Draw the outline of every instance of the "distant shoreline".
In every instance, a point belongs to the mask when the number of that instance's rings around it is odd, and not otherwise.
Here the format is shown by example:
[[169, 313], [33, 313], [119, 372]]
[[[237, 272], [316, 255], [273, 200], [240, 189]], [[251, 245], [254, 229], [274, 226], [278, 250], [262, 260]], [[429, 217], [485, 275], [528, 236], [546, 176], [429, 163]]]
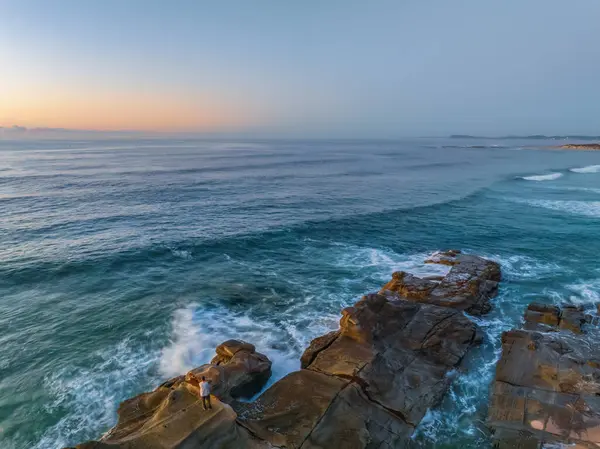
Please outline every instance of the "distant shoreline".
[[[582, 150], [591, 151], [600, 150], [600, 136], [550, 136], [540, 135], [518, 136], [489, 137], [466, 135], [450, 135], [449, 139], [490, 140], [546, 140], [577, 141], [595, 141], [588, 143], [565, 143], [561, 145], [557, 145], [538, 147], [536, 148], [541, 148], [557, 150]], [[473, 146], [470, 148], [476, 148], [480, 146]]]
[[567, 140], [600, 141], [600, 136], [582, 135], [555, 135], [551, 136], [541, 135], [528, 135], [520, 136], [516, 135], [500, 136], [493, 137], [489, 136], [477, 136], [469, 135], [455, 134], [448, 137], [452, 139], [478, 139], [501, 140]]
[[589, 144], [568, 144], [560, 146], [557, 148], [564, 149], [587, 150], [589, 151], [600, 150], [600, 143], [591, 143]]

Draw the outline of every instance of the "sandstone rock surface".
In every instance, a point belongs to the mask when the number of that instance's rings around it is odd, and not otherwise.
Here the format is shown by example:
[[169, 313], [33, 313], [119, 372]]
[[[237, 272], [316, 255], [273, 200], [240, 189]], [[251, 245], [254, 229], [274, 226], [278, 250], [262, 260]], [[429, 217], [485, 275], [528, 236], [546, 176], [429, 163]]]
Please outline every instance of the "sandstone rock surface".
[[223, 401], [229, 403], [236, 398], [250, 398], [261, 390], [271, 376], [271, 361], [264, 355], [256, 352], [253, 344], [237, 340], [230, 340], [223, 343], [216, 348], [217, 355], [212, 359], [210, 364], [206, 364], [192, 370], [186, 375], [186, 381], [198, 388], [198, 382], [203, 376], [212, 382], [212, 393]]
[[196, 395], [185, 382], [171, 388], [160, 387], [157, 391], [147, 394], [144, 400], [157, 406], [145, 413], [134, 408], [140, 404], [129, 404], [120, 408], [120, 422], [98, 442], [91, 442], [78, 446], [77, 449], [160, 449], [171, 448], [186, 449], [209, 448], [236, 449], [240, 447], [252, 448], [263, 448], [263, 443], [255, 439], [236, 423], [236, 414], [231, 407], [215, 398], [212, 402], [212, 410], [204, 410]]
[[420, 422], [427, 409], [439, 402], [451, 380], [446, 373], [459, 364], [468, 349], [478, 338], [477, 327], [461, 313], [453, 309], [406, 301], [395, 295], [369, 294], [351, 308], [344, 309], [340, 325], [340, 332], [336, 339], [315, 354], [312, 361], [304, 368], [352, 380], [362, 387], [367, 397], [404, 419], [407, 424], [414, 426]]
[[295, 448], [373, 448], [378, 447], [401, 448], [409, 444], [410, 436], [429, 408], [439, 403], [451, 382], [450, 371], [458, 365], [471, 345], [476, 343], [478, 335], [476, 326], [457, 310], [423, 303], [412, 302], [393, 294], [369, 294], [353, 306], [343, 310], [339, 330], [314, 340], [302, 357], [302, 370], [290, 374], [272, 386], [253, 403], [243, 405], [239, 410], [238, 422], [252, 434], [276, 447]]
[[516, 448], [553, 448], [557, 447], [596, 448], [600, 445], [600, 347], [598, 343], [600, 336], [597, 328], [584, 329], [588, 319], [580, 308], [572, 307], [562, 307], [533, 304], [526, 311], [524, 329], [505, 332], [502, 338], [502, 356], [497, 366], [489, 412], [488, 423], [492, 430], [496, 447], [501, 449]]
[[[261, 390], [271, 375], [271, 361], [264, 355], [256, 352], [254, 346], [248, 343], [230, 339], [217, 347], [217, 354], [211, 363], [195, 369], [184, 375], [170, 379], [151, 392], [142, 394], [123, 402], [118, 409], [118, 423], [98, 442], [90, 442], [77, 446], [77, 449], [185, 449], [208, 448], [236, 449], [240, 447], [254, 448], [264, 444], [248, 435], [247, 431], [236, 424], [237, 415], [229, 404], [224, 403], [233, 401], [239, 397], [249, 397]], [[199, 388], [198, 381], [204, 375], [212, 384], [212, 410], [204, 411], [199, 399]]]
[[496, 296], [499, 283], [501, 279], [500, 267], [498, 263], [472, 255], [463, 254], [457, 250], [451, 250], [437, 253], [425, 262], [452, 266], [449, 273], [438, 282], [425, 278], [420, 278], [402, 271], [393, 273], [391, 281], [382, 288], [381, 292], [390, 291], [395, 292], [409, 300], [459, 309], [474, 315], [483, 315], [491, 310], [490, 299]]

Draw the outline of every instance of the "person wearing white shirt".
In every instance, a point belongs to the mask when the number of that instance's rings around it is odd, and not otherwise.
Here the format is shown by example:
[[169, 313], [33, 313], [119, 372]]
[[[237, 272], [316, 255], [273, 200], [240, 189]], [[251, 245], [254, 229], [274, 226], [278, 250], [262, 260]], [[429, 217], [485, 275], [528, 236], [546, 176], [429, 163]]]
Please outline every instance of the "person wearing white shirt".
[[210, 382], [206, 380], [206, 379], [203, 375], [201, 383], [199, 383], [200, 393], [204, 410], [211, 409], [212, 409], [210, 398], [210, 393], [211, 389]]

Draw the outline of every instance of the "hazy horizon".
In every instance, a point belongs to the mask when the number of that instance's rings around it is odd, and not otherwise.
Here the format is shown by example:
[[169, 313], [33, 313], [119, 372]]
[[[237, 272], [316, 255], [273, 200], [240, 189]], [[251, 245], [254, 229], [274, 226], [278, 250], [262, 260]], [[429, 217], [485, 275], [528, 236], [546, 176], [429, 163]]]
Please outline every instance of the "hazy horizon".
[[526, 135], [596, 135], [600, 133], [600, 88], [596, 82], [600, 66], [596, 19], [600, 16], [600, 2], [589, 0], [574, 2], [531, 0], [525, 3], [512, 0], [490, 4], [472, 0], [455, 3], [381, 0], [367, 4], [357, 1], [282, 3], [272, 0], [259, 0], [252, 4], [233, 0], [219, 4], [185, 1], [177, 3], [109, 0], [98, 4], [61, 0], [51, 4], [40, 0], [3, 2], [0, 20], [0, 59], [4, 68], [0, 89], [0, 127], [65, 128], [66, 133], [154, 133], [272, 137], [394, 138], [462, 134], [485, 136]]
[[596, 140], [600, 139], [600, 135], [570, 133], [566, 134], [538, 134], [534, 133], [522, 134], [490, 135], [476, 135], [457, 133], [446, 135], [415, 135], [393, 136], [376, 136], [358, 137], [326, 134], [309, 136], [241, 131], [233, 132], [179, 132], [157, 131], [121, 130], [98, 130], [51, 128], [30, 128], [14, 125], [12, 126], [0, 126], [0, 140], [69, 140], [80, 140], [142, 139], [157, 140], [169, 139], [226, 140], [236, 139], [259, 140], [325, 140], [370, 141], [385, 140], [392, 141], [417, 139], [448, 139], [452, 138], [465, 139], [488, 139], [492, 140], [521, 139], [535, 139]]

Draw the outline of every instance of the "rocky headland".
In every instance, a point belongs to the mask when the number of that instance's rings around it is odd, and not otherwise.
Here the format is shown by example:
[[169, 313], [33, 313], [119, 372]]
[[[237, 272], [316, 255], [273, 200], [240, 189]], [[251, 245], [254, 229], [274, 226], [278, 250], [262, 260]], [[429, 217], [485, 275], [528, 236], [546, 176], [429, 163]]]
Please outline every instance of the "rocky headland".
[[[220, 448], [225, 449], [258, 448], [400, 448], [409, 446], [411, 436], [428, 409], [440, 403], [452, 380], [452, 372], [457, 368], [470, 348], [480, 342], [481, 335], [477, 327], [462, 311], [480, 315], [490, 310], [490, 299], [496, 294], [500, 277], [500, 267], [494, 262], [455, 251], [438, 254], [428, 262], [450, 265], [449, 273], [445, 277], [424, 279], [402, 272], [394, 273], [392, 279], [380, 292], [366, 295], [353, 306], [343, 310], [339, 329], [314, 339], [301, 357], [301, 369], [289, 374], [275, 383], [252, 402], [243, 402], [238, 399], [251, 397], [263, 388], [271, 373], [271, 362], [249, 343], [233, 340], [221, 344], [212, 362], [164, 383], [154, 390], [123, 402], [118, 411], [118, 424], [98, 440], [81, 444], [77, 449], [165, 449]], [[213, 410], [204, 411], [198, 398], [198, 378], [204, 376], [211, 380], [213, 387]]]
[[[232, 339], [219, 345], [211, 362], [164, 383], [154, 390], [123, 402], [119, 408], [117, 425], [98, 440], [77, 445], [77, 449], [268, 449], [391, 449], [412, 447], [411, 436], [429, 409], [439, 404], [467, 352], [481, 341], [480, 329], [464, 314], [479, 315], [489, 312], [501, 278], [499, 264], [454, 250], [436, 254], [428, 262], [451, 266], [447, 276], [422, 278], [403, 272], [394, 273], [391, 280], [377, 293], [368, 294], [354, 305], [343, 310], [339, 329], [314, 339], [301, 357], [301, 368], [276, 382], [252, 402], [240, 401], [262, 391], [271, 374], [271, 362], [248, 343]], [[593, 318], [579, 308], [533, 304], [526, 310], [524, 328], [505, 332], [502, 337], [503, 349], [492, 388], [488, 421], [494, 443], [497, 448], [554, 448], [563, 443], [575, 448], [591, 448], [600, 445], [600, 347]], [[204, 411], [198, 397], [198, 377], [211, 379], [213, 387], [213, 410]]]
[[589, 144], [568, 144], [560, 146], [559, 148], [563, 149], [567, 149], [588, 150], [600, 150], [600, 143], [591, 143]]

